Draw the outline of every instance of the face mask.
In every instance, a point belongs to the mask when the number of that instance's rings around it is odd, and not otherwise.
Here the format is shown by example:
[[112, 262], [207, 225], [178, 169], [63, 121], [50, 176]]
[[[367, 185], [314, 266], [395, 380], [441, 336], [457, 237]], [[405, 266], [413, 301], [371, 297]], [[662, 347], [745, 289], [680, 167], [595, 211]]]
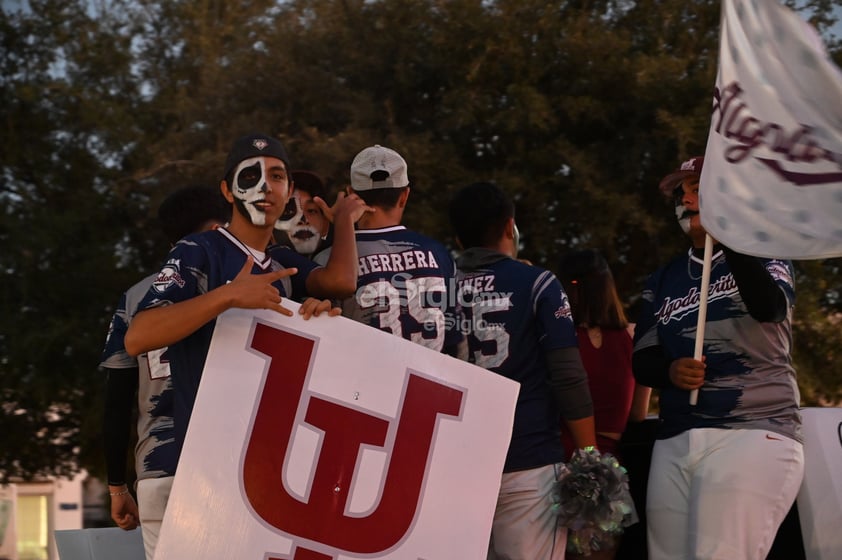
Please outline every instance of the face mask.
[[516, 258], [519, 250], [520, 238], [520, 232], [515, 222], [514, 226], [513, 237], [514, 253], [511, 258]]
[[321, 236], [317, 229], [309, 225], [300, 225], [292, 228], [288, 233], [291, 242], [297, 253], [304, 255], [309, 255], [315, 252], [321, 240]]
[[242, 161], [235, 170], [233, 177], [233, 184], [231, 190], [235, 200], [235, 205], [239, 212], [250, 220], [252, 224], [259, 226], [266, 225], [266, 216], [263, 209], [255, 206], [255, 203], [265, 200], [265, 194], [268, 189], [266, 177], [266, 166], [265, 159], [260, 156]]

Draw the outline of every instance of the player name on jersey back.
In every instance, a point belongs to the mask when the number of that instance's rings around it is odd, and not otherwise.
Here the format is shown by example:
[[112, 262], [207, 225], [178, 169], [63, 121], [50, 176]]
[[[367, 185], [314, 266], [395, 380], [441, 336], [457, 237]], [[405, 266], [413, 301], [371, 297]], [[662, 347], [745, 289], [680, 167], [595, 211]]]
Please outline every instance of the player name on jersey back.
[[389, 272], [402, 272], [410, 270], [423, 269], [435, 269], [440, 268], [435, 258], [432, 251], [425, 251], [412, 249], [400, 252], [392, 253], [380, 253], [362, 256], [359, 258], [358, 267], [358, 274], [361, 276], [372, 273]]

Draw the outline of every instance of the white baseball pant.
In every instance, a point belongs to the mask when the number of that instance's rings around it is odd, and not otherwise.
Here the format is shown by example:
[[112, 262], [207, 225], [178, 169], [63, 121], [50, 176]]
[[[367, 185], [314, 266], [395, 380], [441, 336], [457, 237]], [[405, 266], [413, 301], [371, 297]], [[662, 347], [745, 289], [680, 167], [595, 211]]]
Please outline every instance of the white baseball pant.
[[647, 499], [647, 534], [650, 560], [765, 560], [779, 527], [794, 502], [803, 478], [804, 460], [802, 443], [767, 430], [703, 428], [689, 430], [666, 440], [657, 440], [654, 447], [648, 482]]

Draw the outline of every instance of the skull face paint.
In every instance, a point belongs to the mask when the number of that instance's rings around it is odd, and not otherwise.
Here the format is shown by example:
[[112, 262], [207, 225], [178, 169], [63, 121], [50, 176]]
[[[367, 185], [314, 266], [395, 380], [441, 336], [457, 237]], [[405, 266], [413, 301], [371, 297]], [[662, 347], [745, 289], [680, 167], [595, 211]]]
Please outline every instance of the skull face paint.
[[287, 231], [288, 236], [296, 252], [303, 255], [311, 255], [316, 252], [320, 244], [325, 238], [329, 229], [329, 223], [322, 210], [314, 200], [310, 192], [296, 190], [290, 198], [290, 202], [297, 201], [300, 211], [288, 223], [290, 224]]
[[296, 252], [303, 255], [311, 255], [316, 251], [322, 238], [320, 232], [314, 227], [310, 225], [298, 225], [289, 230], [289, 238]]
[[682, 230], [685, 234], [689, 234], [690, 228], [690, 223], [692, 216], [696, 214], [686, 209], [683, 204], [679, 200], [675, 204], [675, 212], [677, 220]]
[[697, 200], [698, 184], [698, 178], [687, 178], [678, 183], [673, 192], [673, 200], [675, 207], [675, 212], [676, 218], [682, 230], [685, 234], [689, 234], [692, 226], [691, 221], [693, 217], [699, 214], [698, 210], [693, 210], [689, 207], [698, 204], [692, 200]]
[[275, 223], [275, 228], [282, 231], [288, 231], [294, 227], [300, 220], [303, 214], [303, 210], [297, 197], [294, 195], [290, 197], [282, 214]]
[[286, 192], [276, 194], [275, 200], [267, 201], [267, 195], [277, 188], [289, 185], [284, 173], [283, 177], [269, 176], [275, 172], [274, 167], [270, 168], [271, 162], [267, 162], [266, 157], [255, 157], [240, 162], [233, 175], [231, 190], [235, 205], [239, 212], [257, 226], [264, 226], [268, 223], [266, 214], [267, 208], [271, 207], [274, 202], [285, 202]]

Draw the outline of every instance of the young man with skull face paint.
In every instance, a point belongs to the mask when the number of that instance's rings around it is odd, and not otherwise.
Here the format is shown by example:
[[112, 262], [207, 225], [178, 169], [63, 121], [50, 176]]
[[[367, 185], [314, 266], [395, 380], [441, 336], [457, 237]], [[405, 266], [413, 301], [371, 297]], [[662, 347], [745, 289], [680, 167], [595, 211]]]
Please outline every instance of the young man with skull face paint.
[[[333, 216], [332, 209], [326, 206], [326, 189], [320, 177], [311, 171], [297, 170], [292, 172], [295, 188], [290, 202], [296, 201], [296, 212], [287, 220], [282, 219], [275, 227], [280, 230], [279, 242], [282, 246], [292, 248], [296, 252], [311, 259], [318, 253], [331, 245], [333, 236], [331, 220]], [[339, 205], [345, 193], [340, 193], [336, 200]]]
[[[652, 456], [647, 492], [647, 522], [649, 553], [651, 559], [718, 558], [751, 559], [767, 557], [777, 530], [796, 497], [803, 475], [804, 465], [798, 391], [790, 355], [792, 307], [794, 298], [793, 273], [791, 262], [742, 255], [714, 241], [702, 360], [693, 359], [699, 311], [699, 293], [706, 233], [699, 216], [700, 181], [703, 157], [690, 158], [660, 182], [661, 193], [673, 200], [679, 225], [691, 240], [690, 252], [673, 260], [650, 276], [642, 294], [643, 303], [635, 331], [632, 367], [637, 382], [660, 390], [660, 426]], [[690, 390], [699, 389], [697, 404], [689, 404]]]
[[[356, 286], [356, 247], [353, 236], [354, 221], [368, 209], [360, 199], [349, 198], [336, 212], [336, 246], [341, 249], [335, 258], [324, 267], [316, 267], [311, 261], [291, 251], [285, 251], [283, 262], [268, 253], [275, 223], [283, 212], [292, 191], [288, 176], [289, 162], [285, 149], [278, 140], [263, 134], [250, 134], [235, 141], [226, 161], [224, 178], [220, 185], [223, 196], [234, 208], [230, 224], [222, 228], [185, 237], [171, 251], [158, 276], [141, 302], [125, 337], [126, 351], [132, 355], [167, 346], [174, 392], [174, 435], [177, 448], [181, 449], [213, 332], [217, 315], [231, 308], [271, 309], [289, 316], [293, 313], [282, 305], [282, 298], [303, 299], [308, 295], [323, 297], [341, 297], [353, 292]], [[340, 310], [331, 308], [330, 301], [308, 298], [302, 304], [299, 312], [305, 318], [325, 312], [336, 316]]]

